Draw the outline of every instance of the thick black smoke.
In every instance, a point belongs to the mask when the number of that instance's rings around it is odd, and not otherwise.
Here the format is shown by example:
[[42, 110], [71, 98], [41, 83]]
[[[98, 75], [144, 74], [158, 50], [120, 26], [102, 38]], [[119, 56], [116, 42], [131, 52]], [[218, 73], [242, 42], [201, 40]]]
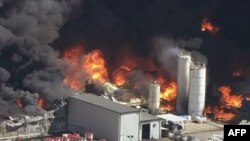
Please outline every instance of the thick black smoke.
[[[231, 75], [235, 69], [241, 67], [249, 70], [250, 63], [249, 62], [250, 45], [248, 40], [250, 20], [249, 11], [250, 2], [241, 0], [237, 1], [233, 0], [212, 0], [208, 1], [192, 0], [188, 1], [184, 0], [125, 0], [86, 0], [83, 6], [83, 12], [81, 16], [73, 22], [68, 23], [60, 30], [61, 37], [52, 44], [57, 48], [66, 48], [71, 47], [75, 44], [84, 44], [86, 51], [92, 50], [94, 48], [101, 48], [107, 58], [109, 64], [113, 66], [119, 62], [122, 53], [124, 55], [124, 48], [129, 48], [136, 56], [151, 57], [153, 56], [165, 70], [170, 72], [174, 77], [176, 70], [176, 56], [177, 48], [184, 48], [192, 52], [193, 61], [207, 64], [207, 72], [209, 85], [213, 85], [215, 83], [219, 85], [230, 83], [236, 79]], [[201, 24], [204, 17], [208, 18], [212, 23], [221, 28], [218, 32], [213, 34], [201, 31]], [[208, 93], [214, 93], [210, 91], [212, 86], [208, 86]], [[249, 77], [249, 72], [245, 74]]]
[[[249, 18], [249, 2], [230, 0], [212, 0], [208, 1], [192, 0], [190, 1], [182, 0], [78, 0], [0, 0], [0, 79], [1, 83], [0, 96], [0, 114], [7, 115], [16, 109], [12, 106], [18, 98], [30, 97], [32, 98], [26, 98], [35, 101], [36, 98], [41, 97], [51, 100], [55, 98], [65, 96], [70, 93], [70, 89], [62, 83], [65, 73], [65, 64], [60, 61], [60, 56], [64, 50], [75, 45], [83, 45], [86, 52], [98, 48], [103, 51], [108, 64], [115, 67], [126, 49], [133, 51], [133, 55], [154, 58], [167, 71], [175, 75], [176, 69], [175, 63], [177, 48], [184, 48], [191, 51], [196, 50], [201, 53], [193, 52], [193, 57], [197, 60], [204, 63], [208, 62], [208, 71], [211, 82], [215, 81], [219, 83], [227, 81], [232, 72], [235, 67], [249, 68], [249, 43], [247, 39], [249, 34], [248, 26], [250, 22]], [[201, 21], [206, 16], [222, 29], [218, 33], [214, 34], [205, 33], [200, 30]], [[208, 56], [207, 61], [201, 54]], [[30, 110], [35, 108], [26, 108]]]
[[[82, 1], [78, 0], [2, 0], [0, 2], [0, 82], [1, 86], [0, 91], [0, 108], [1, 106], [0, 115], [2, 116], [6, 116], [10, 114], [16, 114], [21, 112], [32, 113], [39, 113], [44, 111], [38, 106], [36, 101], [40, 97], [47, 99], [47, 102], [51, 102], [52, 100], [66, 95], [70, 93], [69, 88], [62, 83], [63, 77], [63, 67], [58, 58], [58, 53], [50, 45], [55, 39], [59, 37], [59, 30], [68, 20], [75, 16], [74, 11], [78, 11]], [[24, 108], [18, 108], [16, 102], [19, 98], [22, 102]]]

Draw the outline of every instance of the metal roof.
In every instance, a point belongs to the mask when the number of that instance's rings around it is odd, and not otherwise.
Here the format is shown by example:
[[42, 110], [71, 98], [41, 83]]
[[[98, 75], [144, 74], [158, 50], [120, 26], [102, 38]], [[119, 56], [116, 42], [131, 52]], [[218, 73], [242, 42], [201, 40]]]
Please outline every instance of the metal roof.
[[168, 121], [179, 122], [183, 122], [187, 120], [187, 119], [184, 118], [173, 114], [165, 114], [161, 115], [158, 115], [156, 116], [164, 119]]
[[69, 96], [69, 99], [75, 99], [80, 100], [89, 104], [103, 108], [114, 112], [120, 114], [134, 113], [139, 112], [139, 109], [137, 109], [124, 105], [108, 100], [97, 96], [93, 94], [86, 94], [78, 95], [80, 94], [76, 94]]
[[147, 113], [141, 112], [140, 115], [140, 122], [147, 122], [154, 121], [165, 120], [161, 118], [156, 116], [151, 115]]

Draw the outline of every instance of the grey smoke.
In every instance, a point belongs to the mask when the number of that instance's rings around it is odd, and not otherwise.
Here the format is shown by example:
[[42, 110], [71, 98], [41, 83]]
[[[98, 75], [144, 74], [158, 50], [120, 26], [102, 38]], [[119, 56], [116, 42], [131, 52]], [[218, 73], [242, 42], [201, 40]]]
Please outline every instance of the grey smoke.
[[154, 54], [157, 59], [161, 64], [165, 70], [171, 74], [172, 78], [174, 78], [176, 77], [177, 67], [177, 58], [178, 52], [180, 48], [192, 50], [191, 53], [192, 58], [195, 64], [196, 63], [203, 64], [207, 64], [207, 60], [206, 56], [205, 56], [198, 51], [198, 49], [201, 47], [202, 41], [203, 43], [202, 39], [197, 37], [193, 38], [189, 37], [190, 38], [175, 38], [168, 36], [164, 37], [158, 37], [154, 38], [153, 43], [154, 48], [155, 50], [155, 54]]
[[10, 75], [10, 73], [5, 69], [1, 67], [0, 68], [0, 83], [3, 82], [7, 81], [9, 79]]
[[[36, 102], [39, 96], [37, 93], [31, 93], [27, 91], [18, 90], [14, 90], [14, 89], [3, 84], [1, 84], [0, 89], [0, 104], [1, 106], [0, 111], [1, 109], [0, 117], [6, 117], [4, 116], [14, 115], [22, 113], [29, 114], [40, 114], [46, 112], [39, 106], [38, 106], [37, 102]], [[21, 100], [24, 107], [21, 109], [17, 106], [16, 102], [19, 98]]]
[[71, 89], [67, 86], [62, 83], [63, 78], [61, 74], [60, 76], [60, 70], [59, 70], [52, 68], [46, 68], [46, 69], [39, 71], [34, 72], [26, 76], [26, 77], [23, 81], [23, 85], [28, 88], [32, 91], [37, 91], [42, 97], [46, 97], [48, 102], [52, 102], [55, 99], [61, 97], [65, 97], [72, 93]]
[[192, 62], [193, 62], [197, 64], [202, 64], [206, 65], [207, 63], [207, 57], [202, 54], [199, 52], [195, 50], [191, 52]]
[[162, 66], [163, 66], [164, 70], [168, 71], [172, 75], [173, 79], [176, 75], [177, 69], [177, 59], [178, 47], [173, 39], [169, 38], [158, 37], [153, 40], [153, 44], [155, 49], [155, 55], [157, 59]]

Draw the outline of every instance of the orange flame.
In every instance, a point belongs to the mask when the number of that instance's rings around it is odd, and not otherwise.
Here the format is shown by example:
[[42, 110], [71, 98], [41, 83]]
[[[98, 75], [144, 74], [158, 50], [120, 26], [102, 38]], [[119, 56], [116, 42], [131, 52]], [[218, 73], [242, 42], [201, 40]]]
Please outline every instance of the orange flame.
[[108, 74], [108, 73], [105, 62], [102, 52], [100, 50], [96, 49], [91, 52], [84, 57], [83, 69], [86, 70], [87, 73], [91, 75], [91, 78], [100, 82], [103, 83], [107, 80]]
[[113, 83], [117, 85], [118, 86], [120, 86], [126, 83], [127, 81], [127, 77], [129, 76], [127, 76], [129, 72], [130, 71], [136, 68], [137, 67], [137, 63], [139, 58], [134, 58], [136, 57], [128, 56], [130, 57], [125, 57], [122, 62], [119, 68], [114, 71], [113, 71], [112, 75], [112, 79]]
[[23, 102], [21, 99], [18, 99], [16, 100], [16, 104], [19, 108], [23, 108], [24, 107]]
[[79, 90], [79, 89], [83, 88], [84, 84], [83, 83], [85, 82], [80, 81], [75, 79], [74, 76], [67, 75], [69, 76], [66, 76], [63, 82], [66, 84], [68, 84], [71, 88], [75, 90]]
[[174, 110], [174, 106], [170, 104], [167, 104], [161, 107], [162, 108], [167, 111], [173, 111]]
[[37, 100], [38, 105], [42, 108], [46, 107], [45, 106], [45, 100], [43, 98], [39, 97]]
[[[70, 66], [70, 68], [69, 73], [65, 76], [64, 83], [69, 85], [72, 89], [77, 90], [81, 90], [84, 86], [84, 81], [91, 78], [102, 83], [106, 80], [108, 76], [108, 72], [106, 68], [105, 61], [101, 51], [99, 50], [94, 50], [91, 52], [85, 55], [83, 51], [82, 47], [78, 46], [76, 47], [71, 49], [65, 52], [63, 56], [63, 60], [67, 62]], [[89, 74], [90, 78], [86, 76]]]
[[68, 73], [65, 77], [63, 82], [71, 87], [72, 89], [77, 90], [81, 89], [84, 85], [83, 77], [82, 79], [81, 76], [81, 67], [80, 65], [82, 62], [83, 57], [82, 57], [84, 53], [82, 48], [81, 46], [77, 46], [73, 48], [71, 48], [65, 52], [64, 51], [63, 59], [65, 62], [69, 64], [69, 68], [70, 68]]
[[220, 86], [222, 87], [218, 87], [220, 88], [218, 89], [221, 94], [222, 94], [221, 101], [224, 104], [229, 107], [241, 108], [242, 106], [243, 99], [242, 95], [231, 95], [231, 91], [232, 91], [230, 87], [228, 86]]
[[233, 76], [235, 77], [239, 77], [243, 75], [243, 69], [241, 67], [233, 71]]
[[210, 113], [210, 114], [212, 113], [214, 114], [214, 118], [218, 120], [225, 121], [233, 120], [236, 116], [237, 115], [231, 112], [225, 112], [223, 109], [223, 108], [217, 106], [213, 108], [211, 106], [207, 106], [209, 107], [206, 107], [204, 112], [205, 114], [206, 115]]
[[127, 80], [127, 74], [131, 69], [129, 67], [125, 66], [121, 66], [121, 67], [114, 71], [112, 75], [113, 77], [112, 82], [113, 80], [113, 84], [114, 83], [118, 86], [120, 86], [124, 84]]
[[[177, 94], [177, 86], [176, 82], [167, 83], [165, 79], [162, 77], [158, 77], [157, 80], [160, 85], [161, 85], [161, 89], [160, 98], [169, 102], [173, 102], [176, 98]], [[166, 104], [168, 105], [163, 105], [162, 108], [168, 111], [173, 111], [174, 109], [174, 105], [172, 104]]]
[[177, 86], [175, 82], [171, 82], [169, 85], [162, 88], [162, 91], [160, 95], [161, 98], [168, 101], [172, 101], [176, 98], [177, 94]]
[[83, 48], [82, 50], [81, 46], [77, 46], [73, 48], [72, 48], [64, 53], [63, 58], [65, 61], [70, 61], [70, 63], [77, 64], [78, 64], [80, 60], [80, 56], [81, 57], [83, 53]]
[[220, 29], [221, 28], [216, 26], [206, 17], [202, 20], [201, 27], [201, 31], [205, 32], [206, 31], [211, 33], [215, 33], [219, 31]]

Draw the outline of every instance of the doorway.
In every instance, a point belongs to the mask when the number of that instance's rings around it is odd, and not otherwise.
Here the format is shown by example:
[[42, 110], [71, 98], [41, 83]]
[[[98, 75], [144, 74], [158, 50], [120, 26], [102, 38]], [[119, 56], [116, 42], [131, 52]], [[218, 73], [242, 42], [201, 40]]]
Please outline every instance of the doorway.
[[142, 139], [150, 139], [150, 124], [143, 124], [142, 127]]

